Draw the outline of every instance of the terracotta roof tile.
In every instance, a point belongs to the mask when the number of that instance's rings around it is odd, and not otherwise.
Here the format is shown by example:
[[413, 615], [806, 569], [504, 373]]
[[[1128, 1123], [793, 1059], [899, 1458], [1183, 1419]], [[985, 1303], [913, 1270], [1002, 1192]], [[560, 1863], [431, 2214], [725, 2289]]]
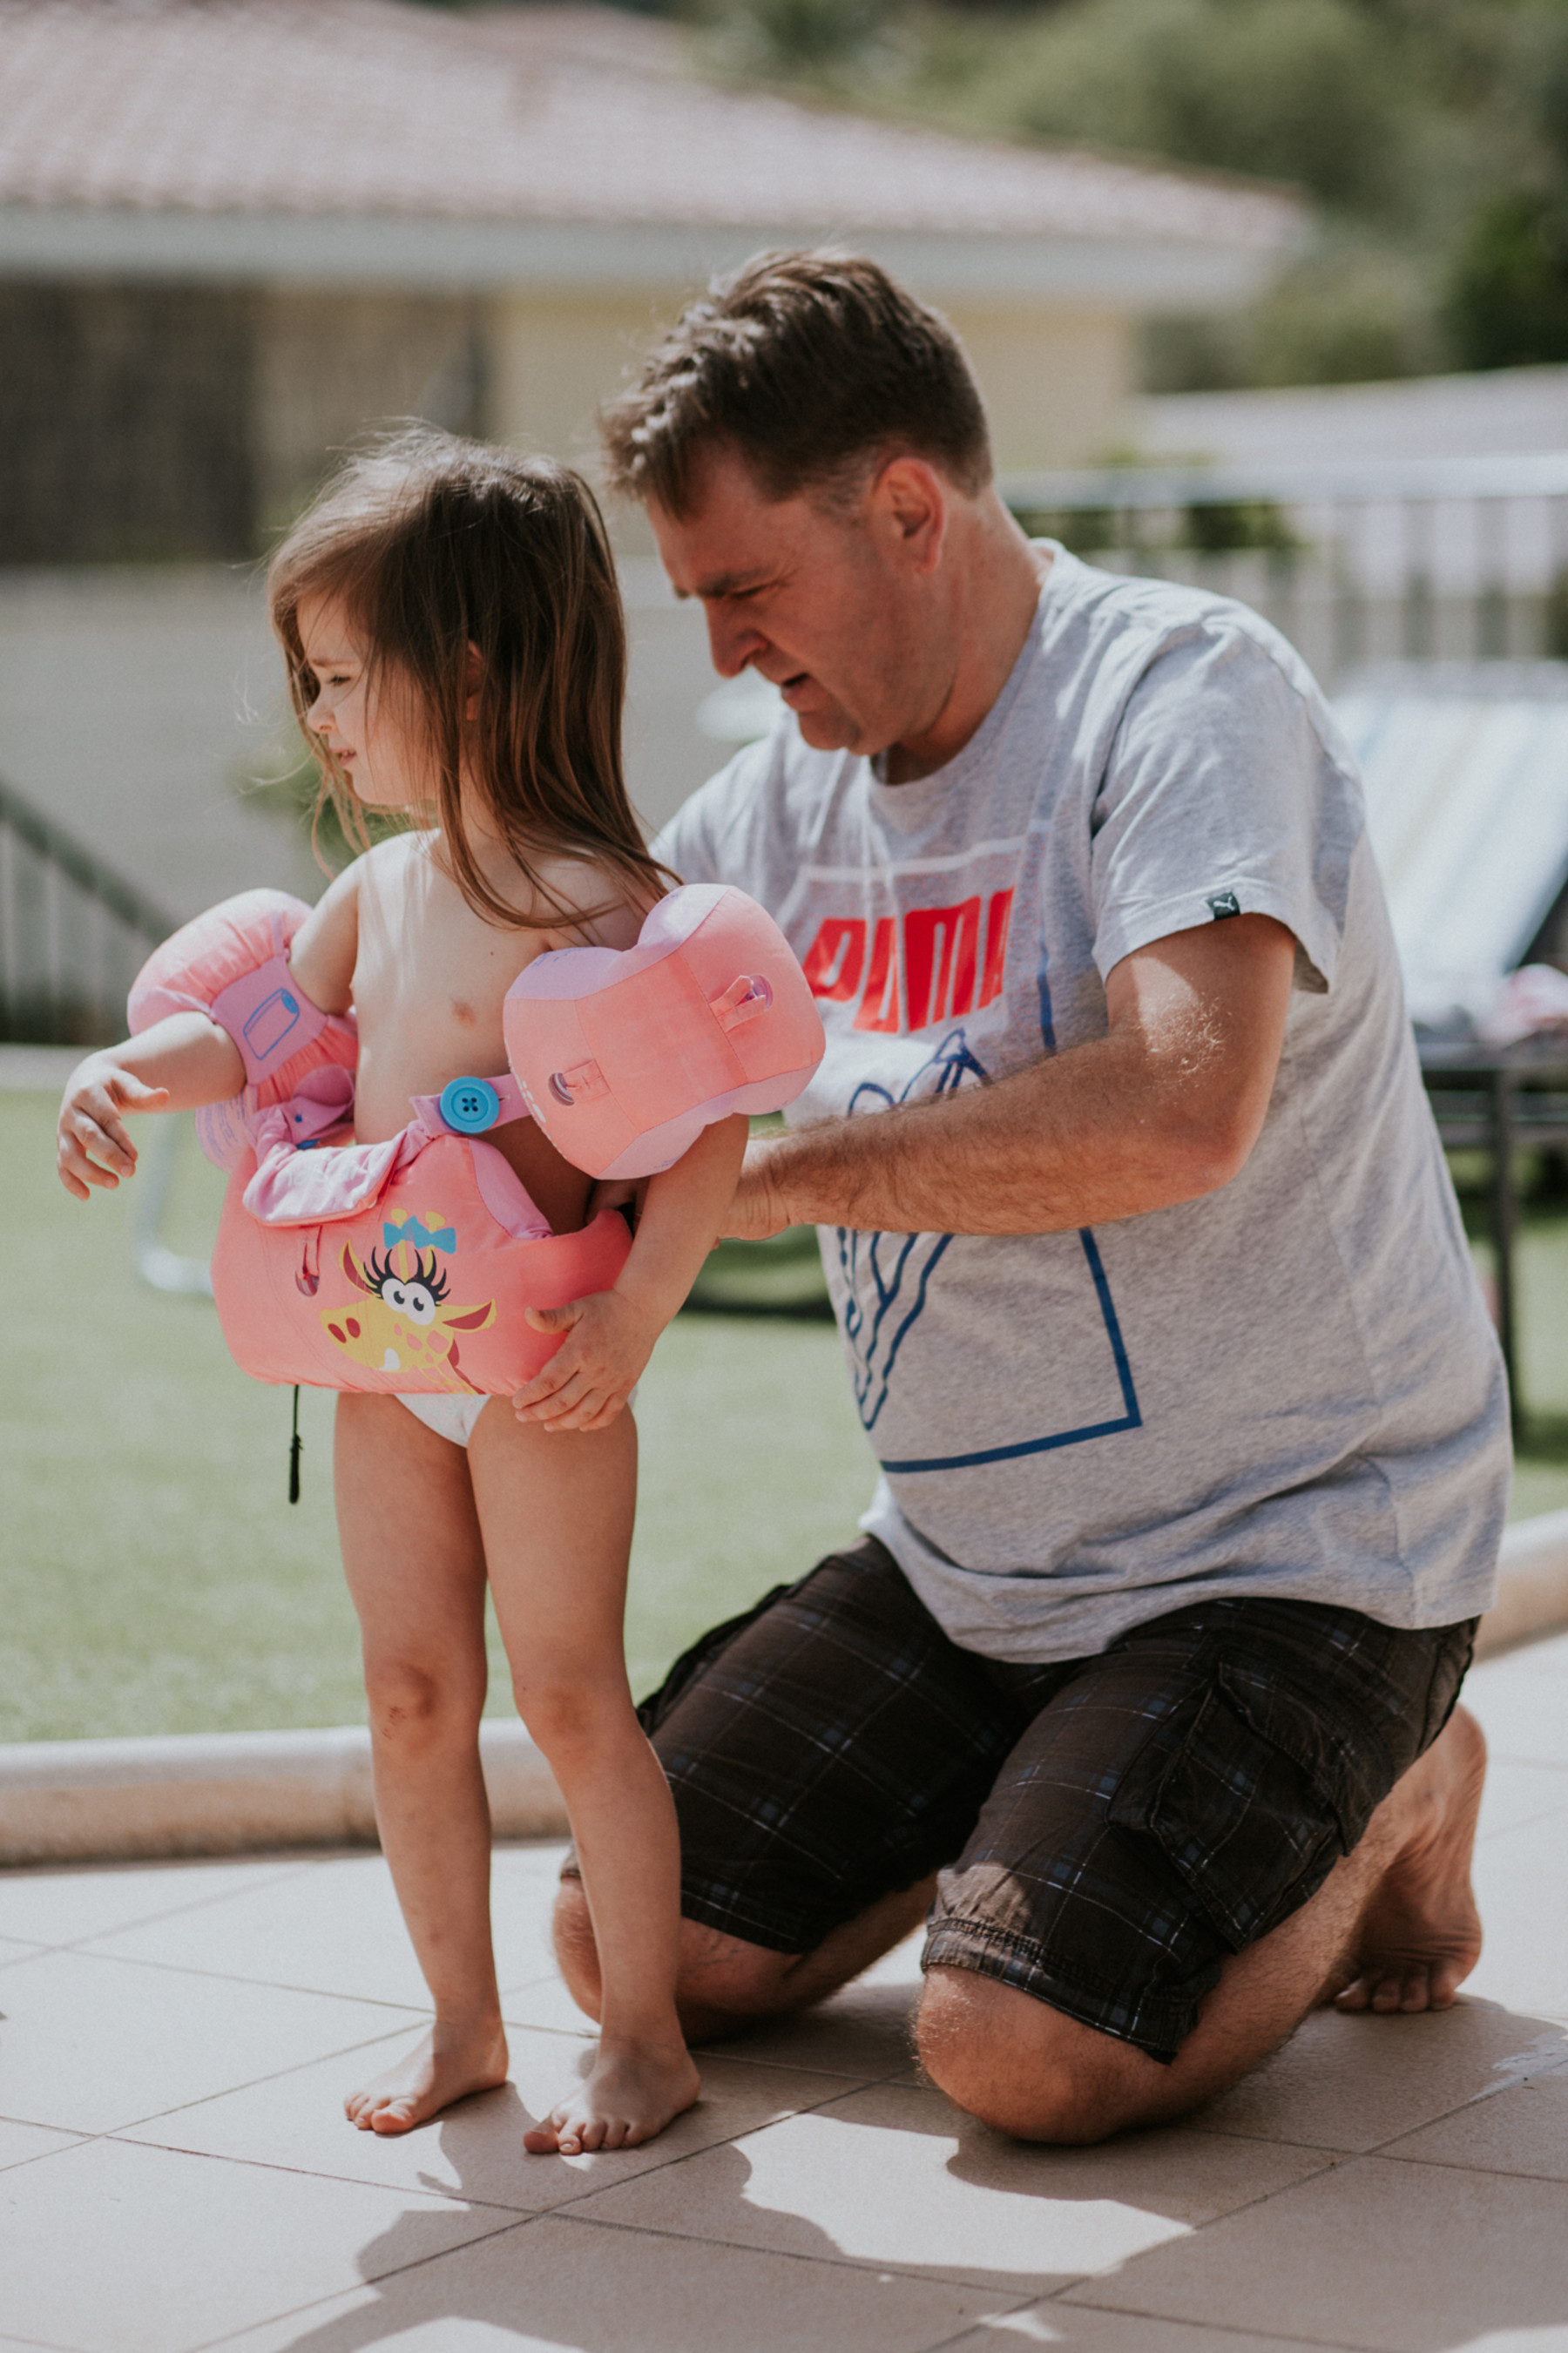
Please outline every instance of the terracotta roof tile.
[[1091, 154], [972, 141], [701, 82], [684, 69], [679, 34], [605, 9], [540, 7], [489, 16], [442, 15], [390, 0], [0, 0], [0, 204], [59, 207], [416, 216], [474, 219], [770, 227], [791, 222], [850, 231], [924, 230], [1036, 237], [1187, 240], [1267, 252], [1298, 233], [1300, 209], [1278, 192], [1125, 164]]

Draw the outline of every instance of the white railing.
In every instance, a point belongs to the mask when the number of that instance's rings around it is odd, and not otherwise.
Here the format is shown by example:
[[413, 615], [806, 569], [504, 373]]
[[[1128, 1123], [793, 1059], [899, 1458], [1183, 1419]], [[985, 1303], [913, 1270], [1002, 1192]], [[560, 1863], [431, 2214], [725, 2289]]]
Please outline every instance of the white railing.
[[1155, 466], [1005, 475], [1002, 493], [1026, 523], [1112, 569], [1181, 579], [1236, 596], [1263, 612], [1294, 642], [1327, 686], [1370, 661], [1390, 659], [1531, 659], [1568, 658], [1568, 454], [1288, 466]]

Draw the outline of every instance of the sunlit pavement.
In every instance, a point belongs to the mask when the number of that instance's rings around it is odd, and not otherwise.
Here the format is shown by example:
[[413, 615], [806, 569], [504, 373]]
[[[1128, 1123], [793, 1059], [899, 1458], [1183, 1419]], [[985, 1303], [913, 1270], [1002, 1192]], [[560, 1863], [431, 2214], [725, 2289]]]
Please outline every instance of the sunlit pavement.
[[379, 1857], [356, 1854], [0, 1875], [0, 2352], [173, 2353], [219, 2344], [258, 2353], [578, 2348], [585, 2353], [837, 2353], [1056, 2344], [1108, 2353], [1286, 2353], [1306, 2346], [1543, 2353], [1568, 2347], [1568, 1635], [1487, 1663], [1468, 1687], [1494, 1753], [1478, 1876], [1489, 1947], [1461, 2006], [1445, 2016], [1387, 2021], [1317, 2015], [1273, 2061], [1194, 2124], [1081, 2152], [1024, 2148], [970, 2124], [913, 2069], [907, 2042], [919, 1940], [807, 2018], [704, 2053], [702, 2104], [646, 2150], [572, 2160], [526, 2158], [521, 2134], [590, 2048], [545, 1946], [557, 1848], [519, 1845], [498, 1853], [495, 1907], [514, 2081], [405, 2139], [375, 2139], [342, 2121], [341, 2098], [416, 2029], [423, 1996]]

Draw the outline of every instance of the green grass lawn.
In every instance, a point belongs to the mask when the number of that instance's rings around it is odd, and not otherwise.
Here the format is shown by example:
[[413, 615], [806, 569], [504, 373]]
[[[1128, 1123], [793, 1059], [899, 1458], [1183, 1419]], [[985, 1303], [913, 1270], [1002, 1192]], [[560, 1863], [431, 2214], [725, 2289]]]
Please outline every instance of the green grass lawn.
[[[331, 1498], [331, 1398], [305, 1394], [302, 1502], [285, 1501], [289, 1394], [251, 1383], [231, 1363], [208, 1302], [154, 1293], [132, 1271], [128, 1191], [73, 1204], [52, 1173], [53, 1099], [0, 1093], [0, 1180], [12, 1273], [0, 1392], [0, 1739], [321, 1725], [361, 1717], [356, 1629], [341, 1580]], [[639, 1399], [643, 1474], [626, 1630], [634, 1687], [645, 1690], [693, 1636], [851, 1534], [874, 1475], [830, 1325], [768, 1317], [687, 1315], [662, 1340]], [[1521, 1262], [1521, 1358], [1532, 1422], [1515, 1487], [1516, 1514], [1568, 1507], [1568, 1209], [1528, 1220]], [[215, 1226], [222, 1182], [187, 1142], [163, 1238], [174, 1249], [205, 1254]], [[495, 1650], [491, 1710], [510, 1712], [504, 1662]], [[770, 1277], [785, 1289], [810, 1290], [805, 1263]]]
[[[131, 1189], [75, 1204], [54, 1177], [52, 1098], [0, 1093], [0, 1198], [5, 1204], [12, 1289], [0, 1378], [0, 1740], [331, 1724], [362, 1719], [356, 1627], [341, 1579], [331, 1495], [331, 1398], [303, 1396], [303, 1495], [296, 1508], [285, 1500], [290, 1393], [252, 1383], [231, 1364], [209, 1302], [154, 1293], [133, 1274], [128, 1232]], [[698, 1632], [853, 1534], [875, 1472], [850, 1403], [832, 1325], [695, 1314], [678, 1321], [662, 1341], [638, 1401], [643, 1472], [627, 1623], [628, 1663], [640, 1692]], [[162, 1237], [174, 1249], [205, 1254], [223, 1185], [189, 1143]], [[491, 1712], [511, 1711], [503, 1658], [494, 1647]]]

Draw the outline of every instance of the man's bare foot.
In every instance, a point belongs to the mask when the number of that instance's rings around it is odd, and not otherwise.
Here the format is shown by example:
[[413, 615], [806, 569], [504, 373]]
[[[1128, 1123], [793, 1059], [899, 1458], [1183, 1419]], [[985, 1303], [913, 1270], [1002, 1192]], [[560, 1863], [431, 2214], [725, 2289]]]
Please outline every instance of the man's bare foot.
[[531, 2153], [569, 2155], [636, 2147], [651, 2138], [698, 2099], [701, 2087], [697, 2069], [684, 2045], [606, 2044], [602, 2041], [595, 2065], [586, 2079], [565, 2096], [542, 2123], [524, 2133], [524, 2147]]
[[493, 2088], [506, 2082], [509, 2056], [503, 2030], [498, 2021], [466, 2032], [437, 2025], [404, 2060], [345, 2099], [345, 2115], [358, 2128], [386, 2136], [405, 2133], [470, 2094]]
[[1357, 1972], [1334, 1999], [1341, 2010], [1411, 2013], [1447, 2008], [1479, 1957], [1483, 1932], [1470, 1885], [1471, 1858], [1486, 1765], [1485, 1743], [1479, 1726], [1465, 1709], [1458, 1708], [1439, 1738], [1412, 1767], [1385, 1803], [1404, 1809], [1401, 1844], [1363, 1917], [1351, 1966]]

